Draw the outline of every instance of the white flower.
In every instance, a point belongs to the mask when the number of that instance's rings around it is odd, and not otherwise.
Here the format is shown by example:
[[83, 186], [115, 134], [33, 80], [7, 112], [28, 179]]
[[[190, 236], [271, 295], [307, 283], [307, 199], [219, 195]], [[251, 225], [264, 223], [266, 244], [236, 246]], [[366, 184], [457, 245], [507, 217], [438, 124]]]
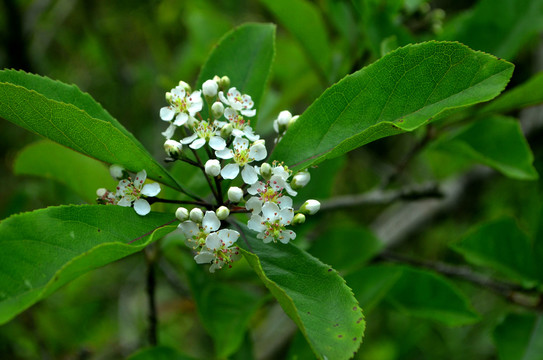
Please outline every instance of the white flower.
[[237, 111], [231, 108], [227, 108], [224, 112], [224, 116], [228, 119], [233, 128], [232, 134], [237, 137], [241, 137], [245, 136], [248, 139], [252, 141], [256, 141], [259, 139], [259, 135], [255, 134], [250, 125], [250, 121], [243, 118], [243, 116], [239, 115]]
[[262, 209], [262, 216], [253, 214], [248, 223], [249, 228], [259, 233], [256, 238], [262, 239], [264, 243], [268, 243], [272, 241], [276, 242], [278, 240], [283, 243], [287, 243], [295, 238], [296, 234], [291, 230], [286, 229], [286, 226], [290, 225], [294, 215], [293, 208], [288, 208], [280, 210], [278, 206], [274, 203], [265, 203]]
[[259, 161], [264, 159], [267, 155], [267, 151], [263, 142], [258, 142], [249, 147], [249, 140], [237, 137], [233, 141], [233, 149], [225, 149], [220, 151], [216, 151], [216, 157], [223, 159], [233, 159], [234, 163], [227, 164], [221, 171], [222, 177], [226, 179], [232, 179], [236, 178], [240, 171], [240, 166], [242, 169], [241, 174], [244, 182], [248, 184], [254, 184], [258, 179], [258, 175], [254, 167], [248, 164], [254, 161]]
[[164, 107], [160, 109], [160, 116], [163, 121], [173, 121], [173, 125], [180, 126], [185, 124], [190, 116], [194, 117], [196, 113], [202, 110], [203, 102], [200, 91], [196, 91], [191, 94], [187, 93], [184, 87], [180, 85], [171, 90], [169, 100], [171, 106]]
[[246, 209], [252, 211], [254, 215], [260, 213], [263, 204], [268, 203], [274, 203], [278, 205], [280, 209], [291, 208], [293, 203], [291, 198], [282, 194], [287, 184], [281, 175], [274, 175], [267, 181], [257, 181], [247, 189], [249, 194], [258, 196], [253, 197], [246, 202]]
[[244, 94], [243, 96], [235, 87], [231, 87], [228, 91], [225, 98], [223, 91], [219, 91], [219, 99], [226, 105], [237, 111], [240, 111], [242, 115], [252, 117], [256, 114], [256, 110], [252, 109], [254, 103], [251, 98], [251, 96]]
[[202, 86], [202, 90], [203, 94], [207, 97], [215, 97], [217, 94], [218, 89], [218, 85], [216, 81], [212, 80], [208, 80], [204, 82]]
[[227, 229], [223, 229], [219, 231], [209, 234], [206, 238], [204, 247], [194, 258], [197, 264], [212, 263], [209, 270], [212, 274], [216, 269], [220, 269], [227, 264], [231, 268], [231, 263], [237, 260], [241, 257], [238, 247], [230, 247], [236, 242], [240, 235], [237, 231]]
[[209, 159], [205, 164], [205, 173], [210, 176], [215, 177], [219, 175], [221, 170], [220, 162], [216, 159]]
[[116, 164], [112, 164], [109, 168], [110, 174], [115, 180], [119, 180], [123, 178], [124, 176], [125, 169], [121, 166]]
[[223, 150], [226, 146], [226, 142], [222, 137], [218, 136], [219, 133], [213, 124], [209, 123], [206, 121], [200, 121], [193, 128], [194, 132], [192, 135], [181, 140], [181, 144], [191, 144], [188, 146], [194, 149], [198, 149], [202, 147], [207, 141], [211, 147], [215, 150]]
[[229, 201], [236, 203], [240, 202], [243, 197], [243, 191], [241, 188], [237, 187], [230, 187], [227, 193]]
[[128, 207], [133, 205], [135, 212], [143, 216], [150, 212], [150, 205], [147, 200], [141, 198], [142, 195], [149, 196], [156, 196], [161, 190], [159, 183], [150, 183], [144, 185], [147, 175], [145, 169], [137, 173], [136, 178], [132, 181], [125, 179], [120, 181], [117, 187], [116, 197], [119, 198], [117, 205]]
[[[219, 229], [220, 225], [220, 221], [216, 216], [215, 212], [207, 210], [201, 221], [201, 224], [192, 221], [192, 216], [190, 217], [191, 219], [182, 223], [178, 226], [183, 232], [187, 240], [189, 246], [193, 247], [195, 249], [205, 244], [205, 240], [209, 234]], [[191, 210], [191, 215], [193, 213]]]

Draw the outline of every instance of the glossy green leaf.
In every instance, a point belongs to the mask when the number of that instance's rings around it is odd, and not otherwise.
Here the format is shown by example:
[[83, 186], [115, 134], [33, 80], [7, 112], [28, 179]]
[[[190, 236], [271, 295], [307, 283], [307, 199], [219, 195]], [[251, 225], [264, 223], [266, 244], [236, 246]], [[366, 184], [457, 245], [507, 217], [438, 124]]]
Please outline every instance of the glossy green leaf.
[[377, 139], [413, 130], [429, 122], [434, 117], [447, 110], [460, 108], [491, 99], [499, 94], [508, 82], [513, 70], [513, 65], [490, 55], [474, 51], [459, 43], [437, 42], [427, 42], [422, 44], [410, 45], [391, 52], [373, 64], [345, 78], [324, 92], [322, 96], [313, 103], [289, 129], [272, 154], [273, 159], [282, 160], [295, 169], [305, 168], [329, 158], [335, 157]]
[[79, 195], [81, 198], [90, 203], [94, 203], [96, 199], [96, 190], [102, 187], [112, 189], [116, 186], [116, 182], [112, 178], [109, 173], [108, 167], [96, 160], [83, 155], [56, 143], [46, 140], [31, 143], [19, 152], [14, 162], [13, 170], [16, 175], [29, 175], [48, 178], [59, 182], [65, 185]]
[[386, 299], [397, 308], [401, 311], [409, 315], [437, 321], [449, 326], [456, 326], [470, 324], [476, 322], [479, 318], [478, 314], [474, 311], [465, 295], [464, 295], [447, 279], [440, 275], [430, 272], [407, 267], [402, 267], [402, 275], [395, 283], [387, 295]]
[[156, 162], [136, 139], [87, 94], [82, 92], [75, 85], [69, 85], [40, 76], [19, 71], [9, 70], [2, 70], [0, 74], [0, 116], [26, 129], [43, 136], [86, 155], [111, 164], [121, 164], [128, 170], [135, 172], [145, 169], [149, 177], [174, 188], [181, 189], [179, 185], [160, 164]]
[[349, 359], [361, 344], [365, 327], [365, 323], [362, 311], [351, 291], [337, 272], [304, 251], [291, 244], [272, 243], [266, 244], [254, 237], [254, 233], [248, 228], [245, 232], [248, 244], [241, 239], [238, 242], [244, 256], [268, 289], [281, 305], [283, 309], [299, 327], [318, 359]]
[[260, 2], [268, 8], [279, 21], [298, 41], [305, 52], [310, 63], [314, 66], [318, 73], [326, 79], [330, 64], [330, 59], [331, 51], [326, 28], [321, 14], [316, 6], [312, 3], [306, 0], [260, 0]]
[[527, 314], [509, 314], [500, 325], [496, 327], [493, 334], [497, 349], [499, 360], [543, 360], [543, 315]]
[[543, 3], [539, 0], [480, 0], [472, 12], [452, 29], [446, 27], [442, 38], [461, 42], [477, 50], [484, 51], [509, 60], [513, 59], [530, 37], [543, 30]]
[[476, 227], [471, 231], [460, 241], [454, 244], [452, 248], [464, 256], [466, 260], [476, 265], [488, 267], [512, 279], [529, 285], [537, 280], [536, 262], [534, 258], [532, 245], [530, 239], [524, 232], [520, 230], [514, 219], [510, 218], [503, 218]]
[[531, 78], [524, 83], [504, 93], [477, 112], [477, 115], [489, 113], [507, 112], [513, 110], [535, 105], [543, 103], [543, 71], [531, 77]]
[[345, 279], [347, 283], [352, 289], [358, 301], [365, 311], [368, 312], [374, 307], [386, 296], [388, 292], [394, 285], [402, 275], [402, 269], [395, 266], [387, 266], [374, 265], [368, 266], [346, 276]]
[[156, 346], [142, 349], [133, 354], [126, 359], [129, 360], [193, 360], [195, 358], [184, 355], [180, 353], [176, 350], [170, 347], [164, 346]]
[[[249, 23], [240, 26], [226, 34], [216, 46], [203, 66], [197, 81], [197, 88], [201, 86], [206, 80], [211, 79], [216, 75], [229, 77], [231, 81], [231, 86], [236, 87], [239, 91], [250, 95], [255, 104], [254, 108], [258, 110], [261, 104], [261, 100], [270, 72], [275, 52], [275, 26], [271, 24], [261, 24]], [[251, 123], [256, 122], [256, 118], [252, 118]], [[203, 112], [207, 113], [205, 107]]]
[[38, 301], [46, 297], [66, 283], [91, 270], [107, 264], [143, 249], [146, 245], [169, 232], [174, 230], [176, 226], [164, 226], [173, 219], [171, 214], [151, 213], [143, 217], [137, 215], [133, 209], [116, 206], [91, 205], [52, 207], [11, 216], [0, 223], [0, 244], [2, 251], [0, 262], [0, 324], [6, 322]]
[[532, 164], [535, 159], [516, 119], [500, 116], [494, 116], [473, 122], [463, 127], [457, 132], [435, 144], [437, 149], [443, 150], [455, 155], [460, 155], [484, 164], [497, 170], [509, 177], [521, 180], [534, 180], [538, 178], [538, 174]]

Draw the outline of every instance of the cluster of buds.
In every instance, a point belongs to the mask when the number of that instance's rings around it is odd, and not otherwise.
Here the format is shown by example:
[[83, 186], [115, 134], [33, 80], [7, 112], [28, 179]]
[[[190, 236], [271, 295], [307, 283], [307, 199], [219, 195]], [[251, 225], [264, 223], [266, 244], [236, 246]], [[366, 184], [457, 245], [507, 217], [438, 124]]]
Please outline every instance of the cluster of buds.
[[145, 197], [155, 197], [161, 190], [159, 183], [151, 183], [145, 184], [147, 174], [145, 170], [138, 172], [133, 180], [126, 170], [120, 166], [115, 164], [110, 166], [110, 173], [115, 180], [120, 180], [114, 192], [103, 188], [96, 190], [98, 204], [117, 205], [127, 207], [133, 207], [137, 214], [142, 216], [147, 215], [150, 211], [150, 205]]
[[[240, 236], [240, 232], [230, 229], [221, 229], [221, 221], [225, 220], [233, 213], [250, 213], [247, 225], [265, 243], [287, 243], [297, 237], [291, 226], [303, 223], [306, 215], [315, 214], [321, 205], [315, 200], [308, 200], [296, 211], [292, 197], [297, 195], [297, 190], [307, 185], [310, 179], [309, 171], [302, 171], [294, 174], [285, 164], [277, 162], [264, 162], [268, 155], [265, 141], [251, 128], [250, 121], [257, 113], [251, 96], [231, 87], [229, 77], [215, 77], [202, 83], [202, 88], [195, 91], [184, 81], [165, 94], [168, 105], [160, 109], [160, 118], [169, 123], [168, 127], [162, 134], [166, 139], [164, 146], [168, 161], [180, 160], [199, 167], [205, 175], [215, 198], [214, 204], [201, 200], [187, 202], [197, 206], [189, 210], [183, 207], [177, 208], [176, 217], [180, 222], [179, 227], [185, 236], [187, 245], [195, 252], [194, 260], [200, 264], [209, 263], [211, 272], [229, 266], [240, 257], [240, 250], [235, 244]], [[138, 214], [143, 215], [150, 211], [150, 205], [142, 196], [154, 196], [161, 190], [152, 184], [144, 185], [145, 172], [138, 173], [134, 181], [127, 179], [124, 170], [115, 168], [110, 171], [122, 178], [115, 194], [100, 188], [98, 196], [100, 203], [134, 207]], [[277, 134], [276, 144], [298, 117], [283, 110], [272, 124]], [[230, 186], [225, 199], [222, 194], [222, 183], [227, 180]], [[205, 150], [206, 158], [202, 161], [199, 149]], [[208, 117], [202, 110], [206, 103]], [[161, 200], [154, 197], [153, 202]]]

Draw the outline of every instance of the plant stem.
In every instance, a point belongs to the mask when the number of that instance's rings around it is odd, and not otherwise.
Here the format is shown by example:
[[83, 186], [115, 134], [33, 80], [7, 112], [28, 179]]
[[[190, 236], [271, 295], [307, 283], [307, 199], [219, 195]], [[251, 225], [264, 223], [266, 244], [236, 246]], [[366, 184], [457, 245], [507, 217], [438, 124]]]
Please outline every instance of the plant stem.
[[149, 311], [148, 317], [149, 323], [148, 339], [151, 346], [157, 346], [158, 342], [158, 318], [156, 304], [156, 288], [155, 265], [156, 260], [158, 255], [156, 246], [153, 244], [146, 248], [144, 252], [147, 266], [146, 290], [148, 299]]

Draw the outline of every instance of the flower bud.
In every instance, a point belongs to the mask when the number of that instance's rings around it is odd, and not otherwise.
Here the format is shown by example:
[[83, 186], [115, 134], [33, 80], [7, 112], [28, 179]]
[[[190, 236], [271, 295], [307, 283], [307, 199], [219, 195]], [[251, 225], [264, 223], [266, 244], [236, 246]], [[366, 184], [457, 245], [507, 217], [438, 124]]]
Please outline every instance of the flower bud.
[[206, 162], [205, 167], [205, 173], [210, 176], [216, 177], [220, 174], [221, 168], [219, 160], [215, 159], [211, 159]]
[[230, 187], [227, 193], [229, 201], [233, 202], [231, 203], [236, 203], [240, 202], [243, 197], [243, 191], [241, 188], [237, 187]]
[[311, 178], [310, 173], [307, 171], [302, 171], [294, 175], [294, 176], [290, 184], [293, 189], [299, 189], [304, 187], [307, 185]]
[[310, 199], [312, 200], [307, 200], [300, 208], [299, 212], [306, 214], [313, 215], [319, 211], [321, 205], [319, 201]]
[[102, 197], [106, 195], [107, 193], [107, 189], [103, 188], [99, 188], [98, 190], [97, 188], [96, 195], [101, 198]]
[[288, 123], [287, 128], [291, 126], [298, 120], [299, 116], [300, 115], [296, 115], [294, 116], [290, 119]]
[[230, 211], [226, 206], [225, 206], [220, 206], [216, 211], [217, 218], [220, 220], [224, 220], [229, 217]]
[[179, 84], [179, 86], [183, 88], [187, 93], [190, 93], [191, 91], [191, 86], [187, 83], [183, 81], [180, 81]]
[[220, 82], [221, 78], [217, 75], [216, 74], [213, 78], [213, 82], [214, 80], [220, 87]]
[[194, 208], [190, 211], [189, 216], [190, 220], [197, 223], [201, 223], [204, 215], [202, 210], [199, 208]]
[[229, 139], [227, 138], [232, 134], [233, 130], [233, 128], [232, 124], [227, 124], [223, 126], [220, 131], [220, 136], [225, 139]]
[[224, 113], [224, 106], [222, 102], [214, 102], [211, 108], [211, 112], [214, 119], [219, 119]]
[[225, 91], [229, 89], [230, 87], [230, 80], [228, 76], [223, 76], [220, 80], [220, 81], [219, 85], [221, 89]]
[[182, 222], [187, 220], [189, 217], [189, 213], [187, 209], [183, 207], [179, 207], [176, 211], [175, 214], [176, 218], [180, 221]]
[[177, 159], [181, 156], [182, 152], [182, 145], [180, 142], [173, 140], [167, 140], [164, 144], [164, 148], [167, 155], [175, 159]]
[[273, 174], [273, 170], [270, 164], [265, 162], [261, 164], [260, 171], [261, 176], [266, 180], [269, 180]]
[[209, 98], [214, 98], [217, 94], [218, 89], [218, 85], [215, 81], [211, 80], [208, 80], [203, 83], [202, 88], [203, 95]]
[[279, 126], [283, 126], [286, 127], [291, 119], [292, 119], [292, 115], [289, 111], [285, 110], [286, 111], [281, 111], [277, 119], [278, 123]]
[[109, 169], [110, 173], [110, 174], [114, 179], [119, 180], [123, 179], [128, 177], [128, 174], [122, 166], [116, 164], [112, 164]]
[[292, 221], [292, 225], [296, 225], [303, 224], [305, 222], [306, 218], [304, 214], [300, 213], [299, 213], [295, 215]]
[[166, 101], [170, 103], [171, 103], [172, 95], [170, 92], [166, 92], [165, 97]]

